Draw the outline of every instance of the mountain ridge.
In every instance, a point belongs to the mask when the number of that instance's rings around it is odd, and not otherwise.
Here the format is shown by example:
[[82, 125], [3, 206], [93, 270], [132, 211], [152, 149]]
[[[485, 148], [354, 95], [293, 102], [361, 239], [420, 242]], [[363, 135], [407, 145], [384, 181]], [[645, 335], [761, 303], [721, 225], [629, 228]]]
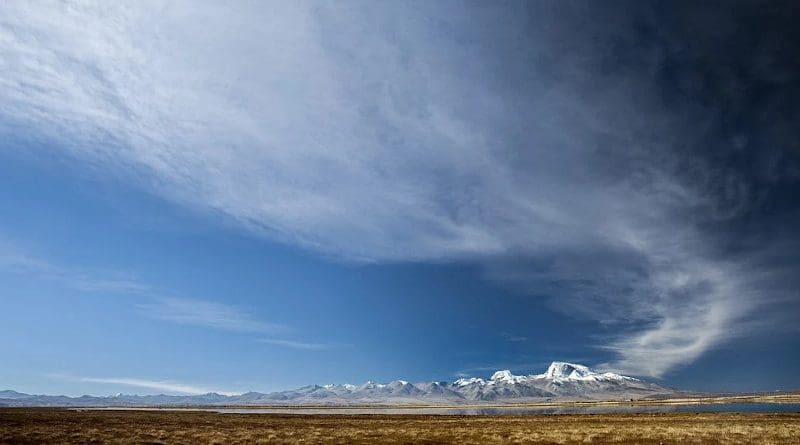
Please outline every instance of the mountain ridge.
[[676, 390], [620, 374], [595, 372], [587, 366], [564, 362], [553, 362], [543, 374], [515, 375], [508, 370], [498, 370], [489, 379], [477, 378], [460, 378], [452, 382], [427, 382], [413, 383], [403, 380], [396, 380], [386, 383], [367, 382], [361, 385], [345, 384], [309, 385], [294, 389], [267, 393], [250, 392], [234, 395], [211, 393], [196, 395], [146, 395], [84, 396], [76, 397], [22, 394], [12, 390], [0, 391], [0, 406], [146, 406], [161, 405], [184, 406], [213, 405], [242, 406], [256, 405], [271, 406], [302, 405], [324, 405], [328, 406], [430, 404], [517, 403], [550, 401], [625, 400], [664, 397], [678, 392]]

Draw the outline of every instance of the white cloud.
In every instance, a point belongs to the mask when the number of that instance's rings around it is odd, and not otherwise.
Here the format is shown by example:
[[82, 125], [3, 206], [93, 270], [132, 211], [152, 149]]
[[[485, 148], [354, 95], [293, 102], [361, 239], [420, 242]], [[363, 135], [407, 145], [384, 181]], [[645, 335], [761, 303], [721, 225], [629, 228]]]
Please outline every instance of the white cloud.
[[143, 315], [152, 318], [177, 323], [230, 331], [260, 333], [285, 331], [287, 327], [281, 324], [264, 322], [257, 319], [250, 314], [234, 306], [220, 303], [188, 298], [168, 297], [159, 297], [153, 302], [137, 304], [137, 307]]
[[273, 338], [262, 338], [258, 340], [261, 343], [296, 349], [317, 350], [321, 350], [335, 348], [344, 346], [346, 345], [327, 343], [318, 343], [301, 341]]
[[742, 269], [731, 265], [691, 262], [687, 259], [677, 270], [654, 272], [651, 282], [656, 296], [655, 301], [648, 300], [640, 301], [635, 295], [630, 304], [652, 307], [657, 315], [646, 329], [618, 337], [605, 347], [618, 353], [619, 360], [602, 366], [635, 374], [660, 377], [677, 366], [691, 363], [705, 352], [721, 342], [744, 335], [738, 326], [758, 301], [755, 295], [746, 293], [747, 286], [742, 279]]
[[84, 377], [76, 379], [81, 382], [129, 386], [173, 393], [196, 395], [211, 393], [215, 393], [229, 396], [241, 394], [235, 392], [221, 391], [193, 385], [189, 385], [177, 382], [165, 380], [152, 380], [132, 378], [105, 378]]
[[0, 269], [16, 273], [34, 276], [40, 279], [51, 281], [72, 289], [86, 291], [130, 293], [137, 294], [152, 292], [150, 287], [123, 273], [115, 272], [108, 272], [88, 271], [73, 267], [66, 267], [33, 254], [0, 235]]
[[[649, 107], [635, 78], [613, 78], [596, 88], [590, 49], [564, 62], [566, 76], [555, 83], [546, 71], [525, 67], [525, 94], [503, 87], [518, 65], [493, 70], [494, 52], [515, 46], [519, 23], [513, 22], [487, 37], [489, 48], [474, 43], [473, 15], [458, 8], [417, 8], [343, 5], [329, 10], [325, 5], [294, 2], [224, 5], [218, 2], [172, 2], [167, 3], [3, 2], [0, 7], [0, 135], [11, 141], [21, 127], [73, 156], [107, 174], [124, 176], [176, 202], [224, 214], [256, 233], [350, 261], [422, 261], [556, 258], [547, 273], [516, 264], [500, 271], [490, 263], [490, 276], [514, 285], [557, 281], [571, 292], [563, 297], [567, 310], [604, 322], [638, 326], [609, 338], [607, 346], [621, 356], [614, 365], [656, 376], [690, 361], [723, 340], [756, 299], [741, 292], [747, 279], [740, 265], [714, 265], [688, 214], [714, 210], [713, 198], [680, 182], [672, 174], [680, 162], [668, 155], [675, 134], [682, 134], [682, 119]], [[163, 299], [139, 308], [153, 318], [230, 330], [261, 332], [276, 329], [230, 307], [195, 300]], [[524, 37], [539, 53], [550, 54], [548, 45], [560, 36], [537, 35]], [[643, 261], [629, 270], [602, 263], [613, 253]], [[437, 17], [463, 33], [452, 36], [434, 25]], [[631, 175], [620, 178], [618, 162]], [[600, 140], [612, 148], [597, 149]]]
[[264, 333], [284, 332], [289, 328], [283, 324], [260, 321], [252, 315], [235, 306], [216, 302], [184, 297], [164, 296], [169, 293], [131, 278], [112, 278], [125, 275], [118, 272], [98, 271], [87, 271], [66, 267], [32, 254], [5, 238], [0, 237], [0, 269], [28, 275], [57, 283], [68, 288], [84, 291], [117, 293], [137, 296], [142, 299], [134, 305], [142, 314], [150, 318], [177, 323], [237, 332]]

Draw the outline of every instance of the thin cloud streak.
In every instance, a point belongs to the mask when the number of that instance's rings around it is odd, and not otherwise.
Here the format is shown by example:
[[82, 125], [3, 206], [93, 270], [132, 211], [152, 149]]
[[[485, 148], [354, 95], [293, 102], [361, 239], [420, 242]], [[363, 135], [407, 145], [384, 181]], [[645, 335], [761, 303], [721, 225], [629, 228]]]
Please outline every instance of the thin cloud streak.
[[213, 393], [229, 396], [242, 394], [234, 392], [215, 390], [203, 387], [170, 381], [141, 379], [133, 378], [118, 378], [112, 377], [108, 378], [82, 377], [75, 380], [82, 382], [129, 386], [173, 393], [193, 395], [199, 395]]
[[278, 346], [296, 349], [315, 350], [323, 350], [335, 348], [343, 346], [338, 344], [317, 343], [283, 339], [267, 338], [261, 338], [257, 342]]
[[89, 272], [73, 268], [68, 268], [30, 254], [0, 235], [0, 270], [5, 270], [15, 273], [34, 276], [40, 279], [55, 282], [68, 288], [84, 291], [99, 292], [108, 292], [138, 294], [154, 292], [152, 288], [131, 278], [116, 278], [112, 276], [124, 274], [106, 274], [95, 272]]
[[250, 314], [234, 306], [210, 301], [182, 297], [164, 296], [165, 292], [135, 280], [127, 279], [122, 280], [106, 278], [99, 272], [90, 273], [67, 268], [28, 253], [6, 239], [0, 238], [0, 269], [33, 276], [45, 280], [56, 282], [68, 288], [84, 291], [122, 293], [136, 296], [147, 300], [135, 304], [135, 308], [142, 314], [150, 318], [176, 323], [237, 332], [254, 333], [270, 333], [287, 331], [288, 327], [282, 324], [266, 322], [258, 320]]
[[280, 324], [263, 322], [255, 318], [250, 314], [234, 306], [219, 303], [188, 298], [167, 297], [159, 298], [154, 302], [138, 304], [137, 309], [144, 315], [150, 318], [176, 323], [236, 332], [253, 333], [266, 333], [281, 332], [287, 330], [286, 326]]

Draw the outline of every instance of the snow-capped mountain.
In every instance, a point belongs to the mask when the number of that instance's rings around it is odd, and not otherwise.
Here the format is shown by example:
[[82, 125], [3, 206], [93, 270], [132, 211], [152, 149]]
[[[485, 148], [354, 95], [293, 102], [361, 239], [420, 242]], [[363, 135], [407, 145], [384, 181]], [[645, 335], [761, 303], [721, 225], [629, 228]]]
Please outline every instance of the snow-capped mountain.
[[459, 379], [452, 384], [469, 400], [494, 400], [543, 398], [548, 399], [615, 399], [638, 398], [675, 392], [667, 388], [637, 379], [609, 372], [598, 373], [583, 365], [560, 362], [553, 362], [545, 373], [525, 376], [514, 375], [508, 370], [495, 372], [489, 380], [479, 378]]
[[361, 404], [365, 405], [507, 403], [583, 400], [622, 400], [664, 396], [676, 392], [671, 389], [630, 377], [608, 372], [598, 373], [583, 365], [561, 362], [553, 362], [544, 374], [516, 375], [507, 370], [496, 371], [489, 379], [477, 378], [461, 378], [451, 383], [445, 382], [410, 383], [401, 379], [384, 384], [369, 381], [361, 385], [344, 384], [312, 385], [292, 390], [269, 393], [248, 392], [240, 395], [226, 396], [212, 393], [194, 396], [150, 396], [120, 395], [108, 397], [83, 396], [75, 398], [60, 396], [36, 396], [7, 391], [0, 392], [10, 397], [0, 397], [0, 406], [127, 406], [160, 405], [184, 406], [193, 405], [348, 405]]

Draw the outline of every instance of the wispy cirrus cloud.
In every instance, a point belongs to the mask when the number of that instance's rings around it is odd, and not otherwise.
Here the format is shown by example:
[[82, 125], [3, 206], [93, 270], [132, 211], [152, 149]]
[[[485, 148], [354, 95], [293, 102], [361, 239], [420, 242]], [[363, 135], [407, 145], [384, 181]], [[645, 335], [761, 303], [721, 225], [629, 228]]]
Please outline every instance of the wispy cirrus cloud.
[[135, 303], [135, 307], [141, 314], [150, 318], [176, 323], [229, 331], [253, 333], [270, 333], [287, 331], [288, 327], [282, 324], [262, 321], [246, 311], [233, 305], [193, 298], [168, 296], [169, 292], [147, 284], [132, 278], [113, 278], [124, 274], [102, 271], [89, 271], [66, 267], [32, 254], [6, 238], [0, 238], [0, 269], [33, 276], [39, 279], [55, 282], [68, 288], [84, 291], [117, 293], [136, 296], [141, 300]]
[[282, 332], [288, 329], [285, 325], [265, 322], [257, 319], [247, 312], [232, 305], [189, 298], [167, 297], [160, 297], [151, 302], [137, 304], [137, 308], [141, 314], [150, 318], [176, 323], [229, 331], [252, 333], [261, 333]]
[[88, 271], [73, 267], [67, 267], [33, 254], [0, 234], [0, 269], [26, 275], [34, 276], [40, 279], [54, 282], [72, 289], [88, 291], [129, 293], [138, 294], [153, 292], [152, 288], [123, 273], [103, 271]]
[[274, 338], [259, 338], [258, 342], [271, 345], [295, 349], [308, 350], [324, 350], [344, 347], [348, 345], [329, 343], [320, 343]]
[[514, 334], [512, 333], [504, 332], [500, 334], [500, 336], [504, 341], [514, 343], [519, 343], [528, 341], [528, 338], [524, 336]]
[[236, 392], [224, 391], [196, 385], [187, 384], [170, 380], [155, 380], [135, 378], [103, 377], [60, 377], [78, 382], [93, 383], [112, 385], [120, 385], [159, 391], [174, 394], [203, 395], [201, 394], [215, 393], [229, 396], [241, 394]]
[[[778, 94], [733, 103], [728, 99], [753, 91], [795, 91], [783, 73], [794, 48], [767, 32], [746, 48], [757, 48], [752, 70], [725, 70], [737, 64], [717, 48], [719, 42], [739, 37], [735, 29], [749, 14], [700, 6], [697, 15], [714, 26], [652, 21], [661, 14], [644, 4], [575, 8], [540, 4], [487, 5], [488, 14], [449, 5], [350, 4], [343, 8], [295, 2], [229, 9], [215, 2], [174, 2], [156, 7], [146, 2], [128, 5], [4, 2], [0, 8], [0, 133], [12, 148], [19, 127], [49, 141], [40, 150], [57, 149], [182, 204], [222, 213], [255, 233], [349, 261], [472, 261], [484, 265], [488, 278], [547, 301], [568, 314], [597, 321], [602, 347], [617, 354], [610, 366], [659, 377], [733, 337], [754, 314], [790, 287], [786, 274], [779, 276], [780, 286], [768, 286], [762, 279], [771, 267], [764, 250], [779, 249], [784, 263], [798, 264], [786, 242], [769, 238], [775, 227], [797, 220], [787, 212], [761, 226], [749, 224], [760, 205], [783, 196], [770, 190], [798, 176], [797, 160], [785, 149], [797, 127]], [[167, 321], [258, 333], [268, 327], [229, 307], [177, 299], [164, 299], [139, 307], [142, 312]], [[726, 122], [750, 122], [751, 128], [733, 129]], [[757, 173], [741, 172], [743, 164], [759, 166]]]

